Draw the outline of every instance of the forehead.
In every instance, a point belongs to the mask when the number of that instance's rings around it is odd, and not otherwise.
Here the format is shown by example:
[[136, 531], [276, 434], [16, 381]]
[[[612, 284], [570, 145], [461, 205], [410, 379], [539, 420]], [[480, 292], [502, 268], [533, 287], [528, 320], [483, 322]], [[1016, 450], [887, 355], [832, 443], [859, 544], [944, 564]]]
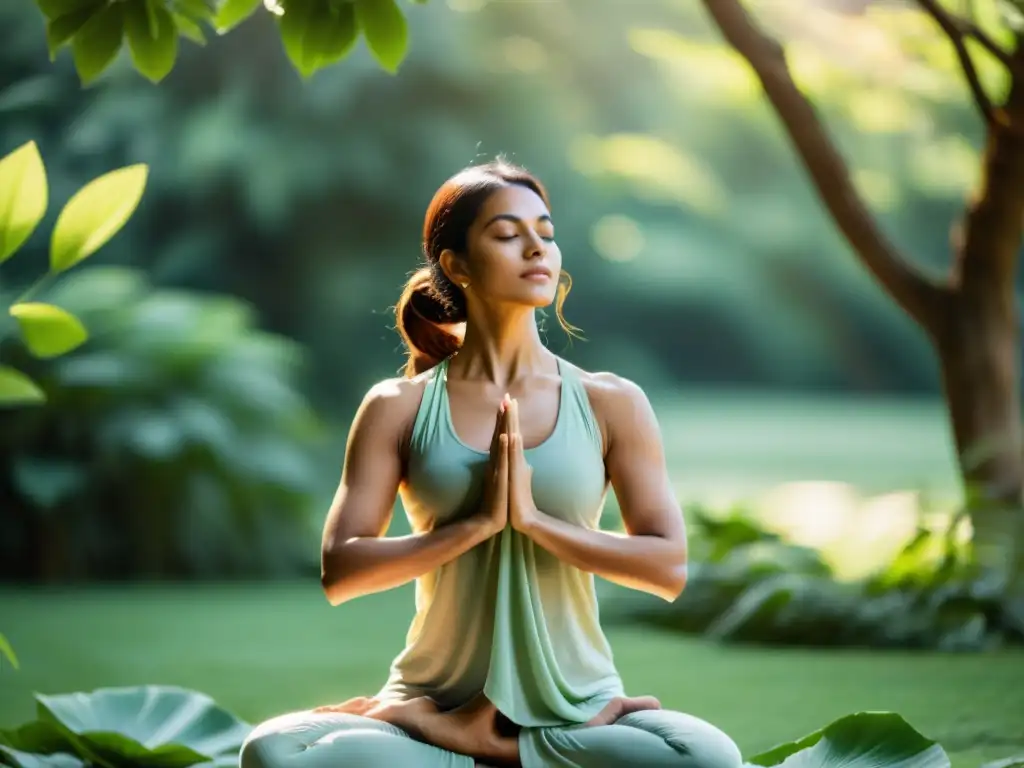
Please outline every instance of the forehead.
[[512, 185], [501, 188], [489, 196], [480, 210], [478, 220], [484, 227], [497, 217], [510, 216], [528, 221], [535, 221], [540, 218], [551, 216], [542, 198], [529, 188], [519, 185]]

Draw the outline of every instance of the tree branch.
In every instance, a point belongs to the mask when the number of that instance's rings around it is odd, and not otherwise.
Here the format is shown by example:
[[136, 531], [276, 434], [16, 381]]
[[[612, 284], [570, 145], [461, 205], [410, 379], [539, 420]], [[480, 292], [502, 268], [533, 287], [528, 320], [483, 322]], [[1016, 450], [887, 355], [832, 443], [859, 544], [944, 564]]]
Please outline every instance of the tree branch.
[[953, 45], [973, 98], [987, 125], [994, 126], [1008, 127], [1010, 123], [1005, 110], [994, 105], [986, 93], [982, 84], [975, 65], [966, 45], [966, 35], [970, 34], [974, 38], [998, 58], [1015, 74], [1015, 63], [1010, 54], [1002, 48], [975, 24], [952, 14], [941, 5], [940, 0], [917, 0], [918, 5], [934, 20], [950, 40]]
[[820, 196], [837, 226], [867, 269], [905, 311], [930, 333], [936, 332], [940, 324], [948, 292], [945, 286], [935, 282], [909, 263], [883, 233], [853, 184], [848, 168], [811, 103], [793, 81], [780, 43], [760, 29], [739, 0], [702, 0], [707, 10], [727, 41], [753, 68]]

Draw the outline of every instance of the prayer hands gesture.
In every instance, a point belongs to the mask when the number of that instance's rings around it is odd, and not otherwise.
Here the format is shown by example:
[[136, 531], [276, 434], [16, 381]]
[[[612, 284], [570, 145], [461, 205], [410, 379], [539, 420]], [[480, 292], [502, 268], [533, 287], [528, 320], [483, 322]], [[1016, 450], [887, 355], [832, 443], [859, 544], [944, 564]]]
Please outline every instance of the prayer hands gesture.
[[506, 394], [499, 406], [492, 441], [482, 511], [489, 523], [493, 534], [497, 534], [509, 524], [515, 529], [525, 533], [535, 521], [538, 514], [532, 495], [532, 469], [526, 461], [519, 423], [518, 401], [512, 399]]

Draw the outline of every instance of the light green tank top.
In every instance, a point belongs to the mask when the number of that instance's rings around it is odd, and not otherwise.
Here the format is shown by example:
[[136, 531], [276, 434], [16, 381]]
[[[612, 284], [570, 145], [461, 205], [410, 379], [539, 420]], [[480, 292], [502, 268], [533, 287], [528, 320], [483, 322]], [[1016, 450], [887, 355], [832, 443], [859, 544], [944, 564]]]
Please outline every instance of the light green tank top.
[[[526, 728], [586, 721], [623, 690], [610, 647], [600, 627], [593, 575], [564, 563], [508, 526], [502, 533], [416, 581], [416, 611], [404, 649], [393, 662], [389, 679], [380, 694], [384, 699], [429, 695], [446, 707], [457, 706], [482, 691], [507, 718]], [[430, 371], [411, 436], [404, 503], [413, 531], [422, 532], [478, 512], [488, 454], [465, 445], [454, 431], [447, 392], [446, 360]], [[562, 391], [554, 433], [541, 444], [524, 452], [533, 469], [532, 488], [537, 508], [547, 514], [589, 528], [597, 528], [607, 488], [600, 433], [586, 391], [572, 367], [558, 359]]]

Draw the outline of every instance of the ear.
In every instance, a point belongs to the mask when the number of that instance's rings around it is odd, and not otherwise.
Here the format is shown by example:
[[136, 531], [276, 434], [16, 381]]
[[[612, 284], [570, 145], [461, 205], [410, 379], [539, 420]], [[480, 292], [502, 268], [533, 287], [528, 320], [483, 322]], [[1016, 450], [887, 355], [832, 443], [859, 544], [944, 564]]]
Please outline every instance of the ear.
[[439, 255], [439, 263], [444, 273], [452, 283], [459, 285], [472, 282], [465, 259], [450, 249], [446, 249]]

